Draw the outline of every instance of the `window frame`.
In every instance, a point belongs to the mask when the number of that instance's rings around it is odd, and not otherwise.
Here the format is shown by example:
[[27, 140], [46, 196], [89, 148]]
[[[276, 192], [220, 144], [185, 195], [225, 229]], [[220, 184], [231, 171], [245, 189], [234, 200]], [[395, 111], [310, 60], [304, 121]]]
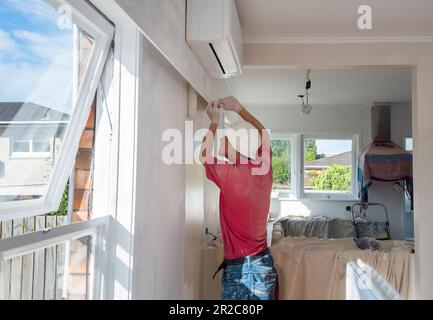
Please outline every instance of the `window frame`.
[[[100, 298], [96, 292], [96, 288], [101, 289], [101, 275], [104, 271], [105, 267], [106, 252], [107, 248], [102, 245], [107, 242], [108, 231], [110, 224], [111, 216], [105, 216], [87, 221], [74, 223], [34, 232], [0, 240], [0, 262], [5, 261], [67, 242], [65, 247], [69, 249], [69, 242], [75, 240], [88, 236], [92, 236], [92, 242], [88, 264], [91, 271], [88, 288], [88, 300], [94, 300]], [[68, 265], [68, 259], [65, 259], [65, 275], [67, 275], [69, 267]], [[68, 281], [66, 276], [63, 281]], [[96, 265], [101, 266], [96, 269]]]
[[43, 214], [55, 211], [60, 203], [63, 192], [73, 166], [74, 160], [77, 152], [82, 131], [84, 130], [88, 114], [95, 96], [99, 82], [114, 36], [114, 26], [92, 7], [90, 4], [83, 0], [43, 0], [55, 7], [68, 6], [71, 10], [71, 19], [73, 24], [76, 24], [83, 30], [93, 37], [94, 41], [94, 45], [91, 53], [86, 71], [85, 71], [76, 96], [74, 100], [73, 112], [71, 116], [69, 124], [64, 136], [62, 150], [50, 176], [45, 195], [39, 199], [7, 202], [0, 203], [0, 221], [22, 218]]
[[[92, 208], [93, 208], [92, 220], [73, 224], [80, 230], [88, 229], [89, 223], [102, 217], [103, 221], [92, 244], [94, 256], [91, 262], [96, 268], [89, 284], [89, 299], [131, 299], [133, 295], [133, 264], [134, 238], [129, 236], [134, 232], [135, 221], [134, 217], [137, 198], [131, 186], [135, 185], [136, 130], [139, 120], [137, 111], [143, 98], [139, 93], [139, 76], [142, 71], [141, 63], [142, 59], [142, 46], [144, 38], [136, 26], [119, 6], [116, 2], [103, 0], [90, 0], [91, 6], [95, 7], [97, 12], [105, 16], [116, 26], [115, 30], [113, 56], [113, 67], [106, 74], [107, 78], [102, 78], [100, 87], [97, 91], [98, 96], [96, 114], [95, 143], [95, 164], [93, 198]], [[63, 235], [68, 236], [70, 229], [61, 229]], [[0, 239], [0, 253], [5, 242]], [[121, 285], [116, 285], [117, 280], [122, 279]], [[69, 190], [73, 195], [73, 187]], [[119, 116], [122, 109], [122, 117]]]
[[[359, 146], [360, 135], [351, 133], [347, 134], [338, 133], [340, 134], [304, 134], [300, 135], [300, 146], [299, 151], [300, 155], [299, 168], [300, 171], [299, 180], [300, 198], [306, 199], [328, 201], [359, 201], [358, 192], [357, 175], [360, 151]], [[314, 192], [306, 192], [304, 187], [305, 165], [304, 167], [305, 151], [304, 143], [308, 139], [323, 140], [321, 139], [330, 140], [352, 140], [352, 193]]]
[[283, 199], [295, 200], [299, 197], [296, 196], [297, 185], [296, 173], [298, 172], [296, 163], [297, 165], [296, 157], [297, 151], [296, 134], [290, 134], [278, 133], [272, 134], [270, 138], [271, 142], [274, 140], [288, 140], [291, 145], [291, 152], [290, 156], [291, 166], [291, 189], [288, 191], [280, 191], [276, 192], [273, 188], [271, 198]]
[[[53, 145], [53, 140], [50, 136], [49, 141], [49, 149], [51, 149], [47, 152], [34, 152], [33, 149], [33, 145], [34, 141], [41, 141], [39, 140], [30, 138], [22, 139], [17, 139], [16, 135], [11, 137], [10, 138], [10, 154], [9, 158], [12, 159], [47, 159], [51, 158]], [[18, 152], [14, 151], [14, 146], [17, 141], [24, 142], [28, 142], [29, 144], [29, 151], [27, 152]]]

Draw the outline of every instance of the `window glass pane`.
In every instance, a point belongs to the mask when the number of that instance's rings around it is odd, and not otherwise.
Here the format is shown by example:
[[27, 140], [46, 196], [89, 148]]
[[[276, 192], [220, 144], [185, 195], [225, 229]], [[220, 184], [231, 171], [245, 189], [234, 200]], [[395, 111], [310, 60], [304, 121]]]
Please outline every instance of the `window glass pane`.
[[[76, 240], [68, 241], [24, 255], [6, 260], [0, 263], [0, 300], [84, 300], [89, 299], [89, 283], [94, 274], [94, 270], [91, 269], [91, 257], [92, 240], [93, 236], [88, 236]], [[37, 228], [41, 228], [44, 223], [52, 223], [52, 217], [39, 217]]]
[[78, 55], [80, 58], [78, 64], [78, 82], [81, 83], [89, 61], [93, 47], [93, 44], [94, 40], [90, 35], [83, 31], [77, 33], [78, 39], [79, 40], [74, 43], [76, 43], [77, 49], [79, 54]]
[[[49, 181], [62, 150], [68, 150], [62, 145], [72, 116], [80, 82], [85, 72], [93, 46], [93, 39], [59, 15], [57, 9], [43, 0], [0, 0], [0, 94], [0, 202], [40, 198], [46, 194]], [[12, 152], [27, 152], [46, 153], [50, 152], [50, 141], [53, 141], [53, 151], [48, 159], [9, 157]], [[11, 144], [11, 139], [25, 135], [30, 142], [18, 139]]]
[[33, 140], [32, 146], [33, 144], [32, 152], [39, 153], [46, 153], [50, 152], [50, 141], [48, 140], [42, 141], [44, 140]]
[[276, 190], [287, 191], [291, 189], [291, 144], [290, 140], [284, 139], [273, 139], [271, 142], [272, 152], [273, 156], [272, 160], [273, 174], [273, 189]]
[[[63, 193], [59, 207], [56, 212], [47, 213], [46, 215], [33, 217], [16, 219], [12, 220], [5, 220], [0, 223], [0, 239], [3, 239], [18, 235], [31, 233], [40, 229], [37, 225], [50, 227], [63, 225], [67, 223], [67, 219], [69, 206], [70, 197], [69, 188], [70, 183], [68, 182]], [[40, 222], [43, 220], [44, 222]]]
[[405, 138], [405, 150], [408, 151], [413, 151], [413, 138], [407, 137], [409, 138]]
[[13, 153], [26, 153], [30, 152], [30, 141], [28, 140], [15, 140], [13, 144]]
[[304, 192], [323, 192], [352, 193], [352, 140], [344, 139], [306, 139], [304, 142]]

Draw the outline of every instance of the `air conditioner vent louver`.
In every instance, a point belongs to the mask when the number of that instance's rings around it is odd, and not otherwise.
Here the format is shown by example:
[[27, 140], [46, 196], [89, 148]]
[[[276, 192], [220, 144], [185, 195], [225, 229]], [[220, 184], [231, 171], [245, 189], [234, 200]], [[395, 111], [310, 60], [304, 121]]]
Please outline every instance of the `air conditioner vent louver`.
[[209, 43], [209, 45], [219, 65], [222, 73], [225, 75], [226, 73], [220, 59], [219, 58], [212, 43]]

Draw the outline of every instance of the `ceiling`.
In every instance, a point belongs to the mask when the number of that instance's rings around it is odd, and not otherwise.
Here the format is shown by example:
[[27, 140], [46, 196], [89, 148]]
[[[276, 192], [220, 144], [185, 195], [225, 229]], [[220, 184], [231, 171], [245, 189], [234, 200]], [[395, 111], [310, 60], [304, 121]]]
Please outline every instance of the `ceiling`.
[[[339, 106], [370, 106], [376, 102], [411, 103], [411, 70], [407, 68], [385, 68], [377, 69], [363, 68], [361, 69], [321, 70], [312, 70], [310, 77], [312, 81], [312, 87], [310, 97], [310, 103], [316, 106], [320, 105]], [[227, 80], [228, 93], [235, 96], [246, 105], [268, 106], [277, 105], [299, 105], [301, 101], [296, 95], [305, 93], [306, 70], [283, 70], [257, 69], [247, 68], [241, 76]]]
[[[433, 0], [427, 0], [291, 0], [236, 0], [243, 31], [246, 42], [257, 41], [299, 41], [303, 42], [328, 41], [354, 41], [365, 38], [367, 39], [376, 38], [384, 41], [396, 38], [407, 40], [426, 39], [433, 42]], [[360, 5], [368, 5], [372, 8], [373, 30], [360, 30], [357, 26], [358, 15], [357, 10]]]

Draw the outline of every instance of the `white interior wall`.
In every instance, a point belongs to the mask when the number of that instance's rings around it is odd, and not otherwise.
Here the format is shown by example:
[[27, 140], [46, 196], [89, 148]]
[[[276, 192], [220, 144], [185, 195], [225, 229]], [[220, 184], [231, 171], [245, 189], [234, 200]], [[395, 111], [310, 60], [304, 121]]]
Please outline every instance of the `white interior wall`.
[[[199, 299], [202, 295], [202, 274], [203, 270], [202, 265], [202, 246], [205, 233], [204, 220], [204, 181], [206, 179], [203, 166], [199, 164], [188, 164], [186, 167], [186, 186], [185, 190], [186, 204], [185, 233], [185, 242], [184, 285], [183, 298], [188, 299]], [[207, 103], [199, 97], [197, 103], [197, 113], [192, 117], [188, 117], [188, 121], [193, 121], [193, 129], [195, 131], [209, 127], [209, 121], [205, 111]]]
[[137, 200], [135, 225], [133, 283], [133, 299], [182, 299], [184, 268], [185, 206], [185, 167], [181, 165], [165, 165], [162, 160], [162, 152], [164, 145], [162, 141], [162, 133], [169, 128], [179, 129], [183, 134], [187, 115], [187, 84], [184, 80], [146, 39], [142, 36], [142, 61], [140, 83], [141, 104], [138, 111], [137, 145], [137, 191]]
[[206, 99], [210, 99], [212, 92], [212, 80], [206, 72], [195, 56], [185, 40], [186, 26], [186, 0], [114, 0], [129, 16], [132, 19], [139, 29], [152, 44], [165, 58], [184, 78], [189, 83]]
[[412, 136], [412, 109], [410, 103], [396, 103], [392, 104], [391, 113], [391, 137], [392, 141], [404, 147], [403, 143], [403, 139], [407, 136]]
[[[167, 166], [162, 163], [162, 132], [167, 128], [178, 128], [183, 134], [187, 115], [187, 81], [207, 100], [212, 93], [213, 82], [204, 70], [185, 41], [185, 26], [186, 0], [150, 0], [145, 3], [140, 0], [111, 0], [97, 3], [104, 11], [110, 2], [112, 7], [119, 7], [119, 11], [123, 10], [142, 33], [142, 63], [140, 67], [139, 90], [140, 100], [137, 112], [136, 153], [136, 192], [134, 242], [132, 280], [132, 299], [168, 299], [197, 298], [200, 291], [201, 256], [199, 251], [203, 238], [203, 168], [197, 165], [187, 166], [179, 165]], [[204, 101], [199, 98], [200, 106], [194, 127], [207, 126], [203, 105]], [[125, 269], [122, 274], [126, 276], [129, 272]], [[119, 265], [118, 270], [125, 266]]]

